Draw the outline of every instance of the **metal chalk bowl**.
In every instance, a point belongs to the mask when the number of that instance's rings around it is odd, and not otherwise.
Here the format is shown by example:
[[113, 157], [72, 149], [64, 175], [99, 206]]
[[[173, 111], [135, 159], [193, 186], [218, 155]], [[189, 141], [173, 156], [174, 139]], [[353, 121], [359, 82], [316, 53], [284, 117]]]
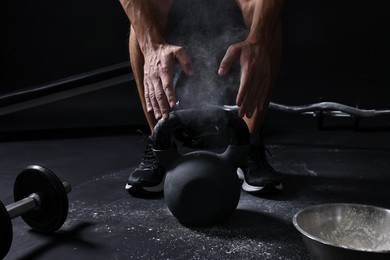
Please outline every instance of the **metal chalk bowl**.
[[295, 214], [293, 218], [293, 223], [295, 227], [303, 236], [304, 242], [314, 259], [344, 259], [367, 259], [371, 260], [382, 259], [390, 259], [390, 210], [374, 206], [355, 204], [335, 203], [333, 204], [325, 204], [312, 206], [302, 210]]

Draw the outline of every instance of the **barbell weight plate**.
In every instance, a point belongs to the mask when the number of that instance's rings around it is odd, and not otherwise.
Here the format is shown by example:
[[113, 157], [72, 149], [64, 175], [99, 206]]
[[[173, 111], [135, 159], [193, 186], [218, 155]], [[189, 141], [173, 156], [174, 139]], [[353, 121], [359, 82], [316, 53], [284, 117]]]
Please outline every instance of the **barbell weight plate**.
[[69, 204], [66, 190], [60, 179], [50, 170], [41, 166], [36, 165], [29, 166], [17, 176], [14, 186], [14, 198], [16, 202], [34, 193], [39, 195], [41, 203], [39, 207], [22, 215], [22, 219], [33, 229], [39, 232], [46, 233], [51, 233], [57, 231], [64, 223], [67, 217]]
[[13, 230], [12, 223], [7, 210], [3, 203], [0, 200], [0, 259], [3, 259], [7, 254], [8, 253], [12, 243], [13, 237]]

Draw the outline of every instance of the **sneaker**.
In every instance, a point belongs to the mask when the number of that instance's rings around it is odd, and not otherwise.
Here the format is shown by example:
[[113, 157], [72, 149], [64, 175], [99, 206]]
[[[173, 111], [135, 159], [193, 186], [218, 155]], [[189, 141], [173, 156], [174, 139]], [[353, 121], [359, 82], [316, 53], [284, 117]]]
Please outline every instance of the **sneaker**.
[[252, 144], [246, 161], [237, 169], [237, 173], [239, 178], [243, 181], [242, 189], [249, 193], [260, 194], [276, 193], [282, 190], [283, 186], [281, 182], [278, 177], [278, 174], [268, 162], [267, 157], [265, 153], [266, 149], [264, 145], [254, 145]]
[[130, 173], [125, 187], [128, 192], [132, 194], [148, 194], [159, 193], [163, 191], [165, 175], [166, 171], [158, 161], [153, 152], [153, 143], [150, 137], [144, 135], [146, 142], [143, 159], [139, 165], [134, 171]]

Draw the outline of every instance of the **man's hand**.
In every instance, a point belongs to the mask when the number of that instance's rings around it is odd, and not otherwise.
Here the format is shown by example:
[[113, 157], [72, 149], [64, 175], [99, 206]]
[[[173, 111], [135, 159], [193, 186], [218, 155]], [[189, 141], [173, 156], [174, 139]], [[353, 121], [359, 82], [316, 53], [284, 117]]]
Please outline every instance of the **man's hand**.
[[241, 73], [240, 84], [236, 100], [236, 104], [240, 107], [238, 114], [242, 117], [246, 115], [249, 119], [252, 116], [256, 108], [261, 108], [264, 104], [267, 94], [270, 88], [270, 63], [269, 56], [266, 49], [266, 44], [252, 43], [248, 41], [244, 41], [230, 46], [220, 64], [218, 72], [219, 76], [223, 76], [227, 74], [230, 68], [234, 62], [239, 61], [241, 68]]
[[122, 6], [131, 22], [132, 33], [135, 33], [138, 44], [144, 57], [144, 91], [145, 103], [147, 111], [153, 113], [156, 119], [164, 118], [165, 119], [169, 117], [169, 109], [175, 105], [176, 101], [172, 80], [174, 66], [178, 63], [186, 74], [190, 76], [193, 72], [191, 63], [183, 47], [171, 45], [166, 43], [164, 35], [165, 30], [168, 19], [168, 14], [174, 0], [120, 0]]
[[178, 63], [189, 77], [194, 74], [193, 68], [189, 58], [183, 47], [167, 44], [157, 44], [149, 47], [144, 47], [143, 50], [145, 60], [144, 67], [144, 92], [147, 110], [149, 112], [153, 111], [154, 115], [157, 120], [161, 118], [166, 119], [169, 117], [169, 109], [175, 106], [176, 102], [176, 98], [173, 87], [173, 81], [172, 79], [174, 66]]

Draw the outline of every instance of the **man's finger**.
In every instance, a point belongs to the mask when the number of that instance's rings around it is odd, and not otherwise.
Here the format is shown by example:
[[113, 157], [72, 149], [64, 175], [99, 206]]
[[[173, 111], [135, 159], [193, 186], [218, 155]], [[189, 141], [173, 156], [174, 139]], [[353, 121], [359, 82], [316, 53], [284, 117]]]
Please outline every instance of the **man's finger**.
[[168, 101], [170, 107], [173, 108], [176, 104], [176, 97], [173, 89], [172, 74], [172, 73], [168, 67], [163, 67], [160, 72], [160, 76], [162, 87]]
[[241, 106], [243, 102], [247, 92], [250, 87], [251, 81], [252, 76], [250, 71], [248, 71], [248, 66], [244, 65], [241, 69], [240, 84], [238, 92], [236, 99], [236, 104], [239, 106]]
[[239, 52], [239, 48], [238, 48], [233, 45], [231, 46], [229, 46], [221, 62], [218, 70], [218, 74], [219, 76], [223, 76], [227, 74], [231, 67], [233, 63], [237, 58], [238, 60]]
[[144, 97], [146, 105], [146, 108], [147, 112], [151, 112], [153, 109], [150, 99], [149, 94], [149, 88], [146, 78], [144, 81]]
[[153, 80], [154, 92], [155, 96], [155, 100], [157, 101], [159, 109], [158, 109], [161, 114], [160, 116], [161, 116], [165, 119], [167, 119], [169, 116], [169, 105], [164, 91], [162, 85], [160, 78], [157, 78]]
[[186, 75], [191, 76], [195, 74], [194, 70], [191, 63], [190, 59], [184, 49], [185, 48], [179, 47], [175, 53], [175, 58], [182, 68]]
[[263, 111], [261, 110], [267, 109], [268, 105], [266, 102], [268, 102], [269, 94], [271, 86], [270, 81], [270, 80], [269, 76], [267, 76], [264, 81], [262, 91], [258, 99], [259, 100], [257, 104], [257, 106], [258, 110]]
[[161, 78], [162, 84], [162, 88], [165, 94], [170, 107], [171, 108], [173, 108], [176, 104], [176, 97], [172, 86], [171, 84], [173, 83], [168, 83], [167, 84], [166, 79]]
[[249, 89], [244, 101], [245, 105], [245, 113], [248, 118], [251, 118], [258, 104], [258, 103], [264, 92], [265, 81], [264, 80], [261, 76], [260, 74], [255, 74], [257, 75], [254, 75], [252, 80], [250, 89]]
[[147, 81], [149, 91], [148, 95], [152, 106], [154, 115], [157, 120], [161, 118], [161, 114], [160, 110], [159, 105], [156, 99], [156, 96], [154, 88], [153, 83], [149, 77], [148, 76]]

